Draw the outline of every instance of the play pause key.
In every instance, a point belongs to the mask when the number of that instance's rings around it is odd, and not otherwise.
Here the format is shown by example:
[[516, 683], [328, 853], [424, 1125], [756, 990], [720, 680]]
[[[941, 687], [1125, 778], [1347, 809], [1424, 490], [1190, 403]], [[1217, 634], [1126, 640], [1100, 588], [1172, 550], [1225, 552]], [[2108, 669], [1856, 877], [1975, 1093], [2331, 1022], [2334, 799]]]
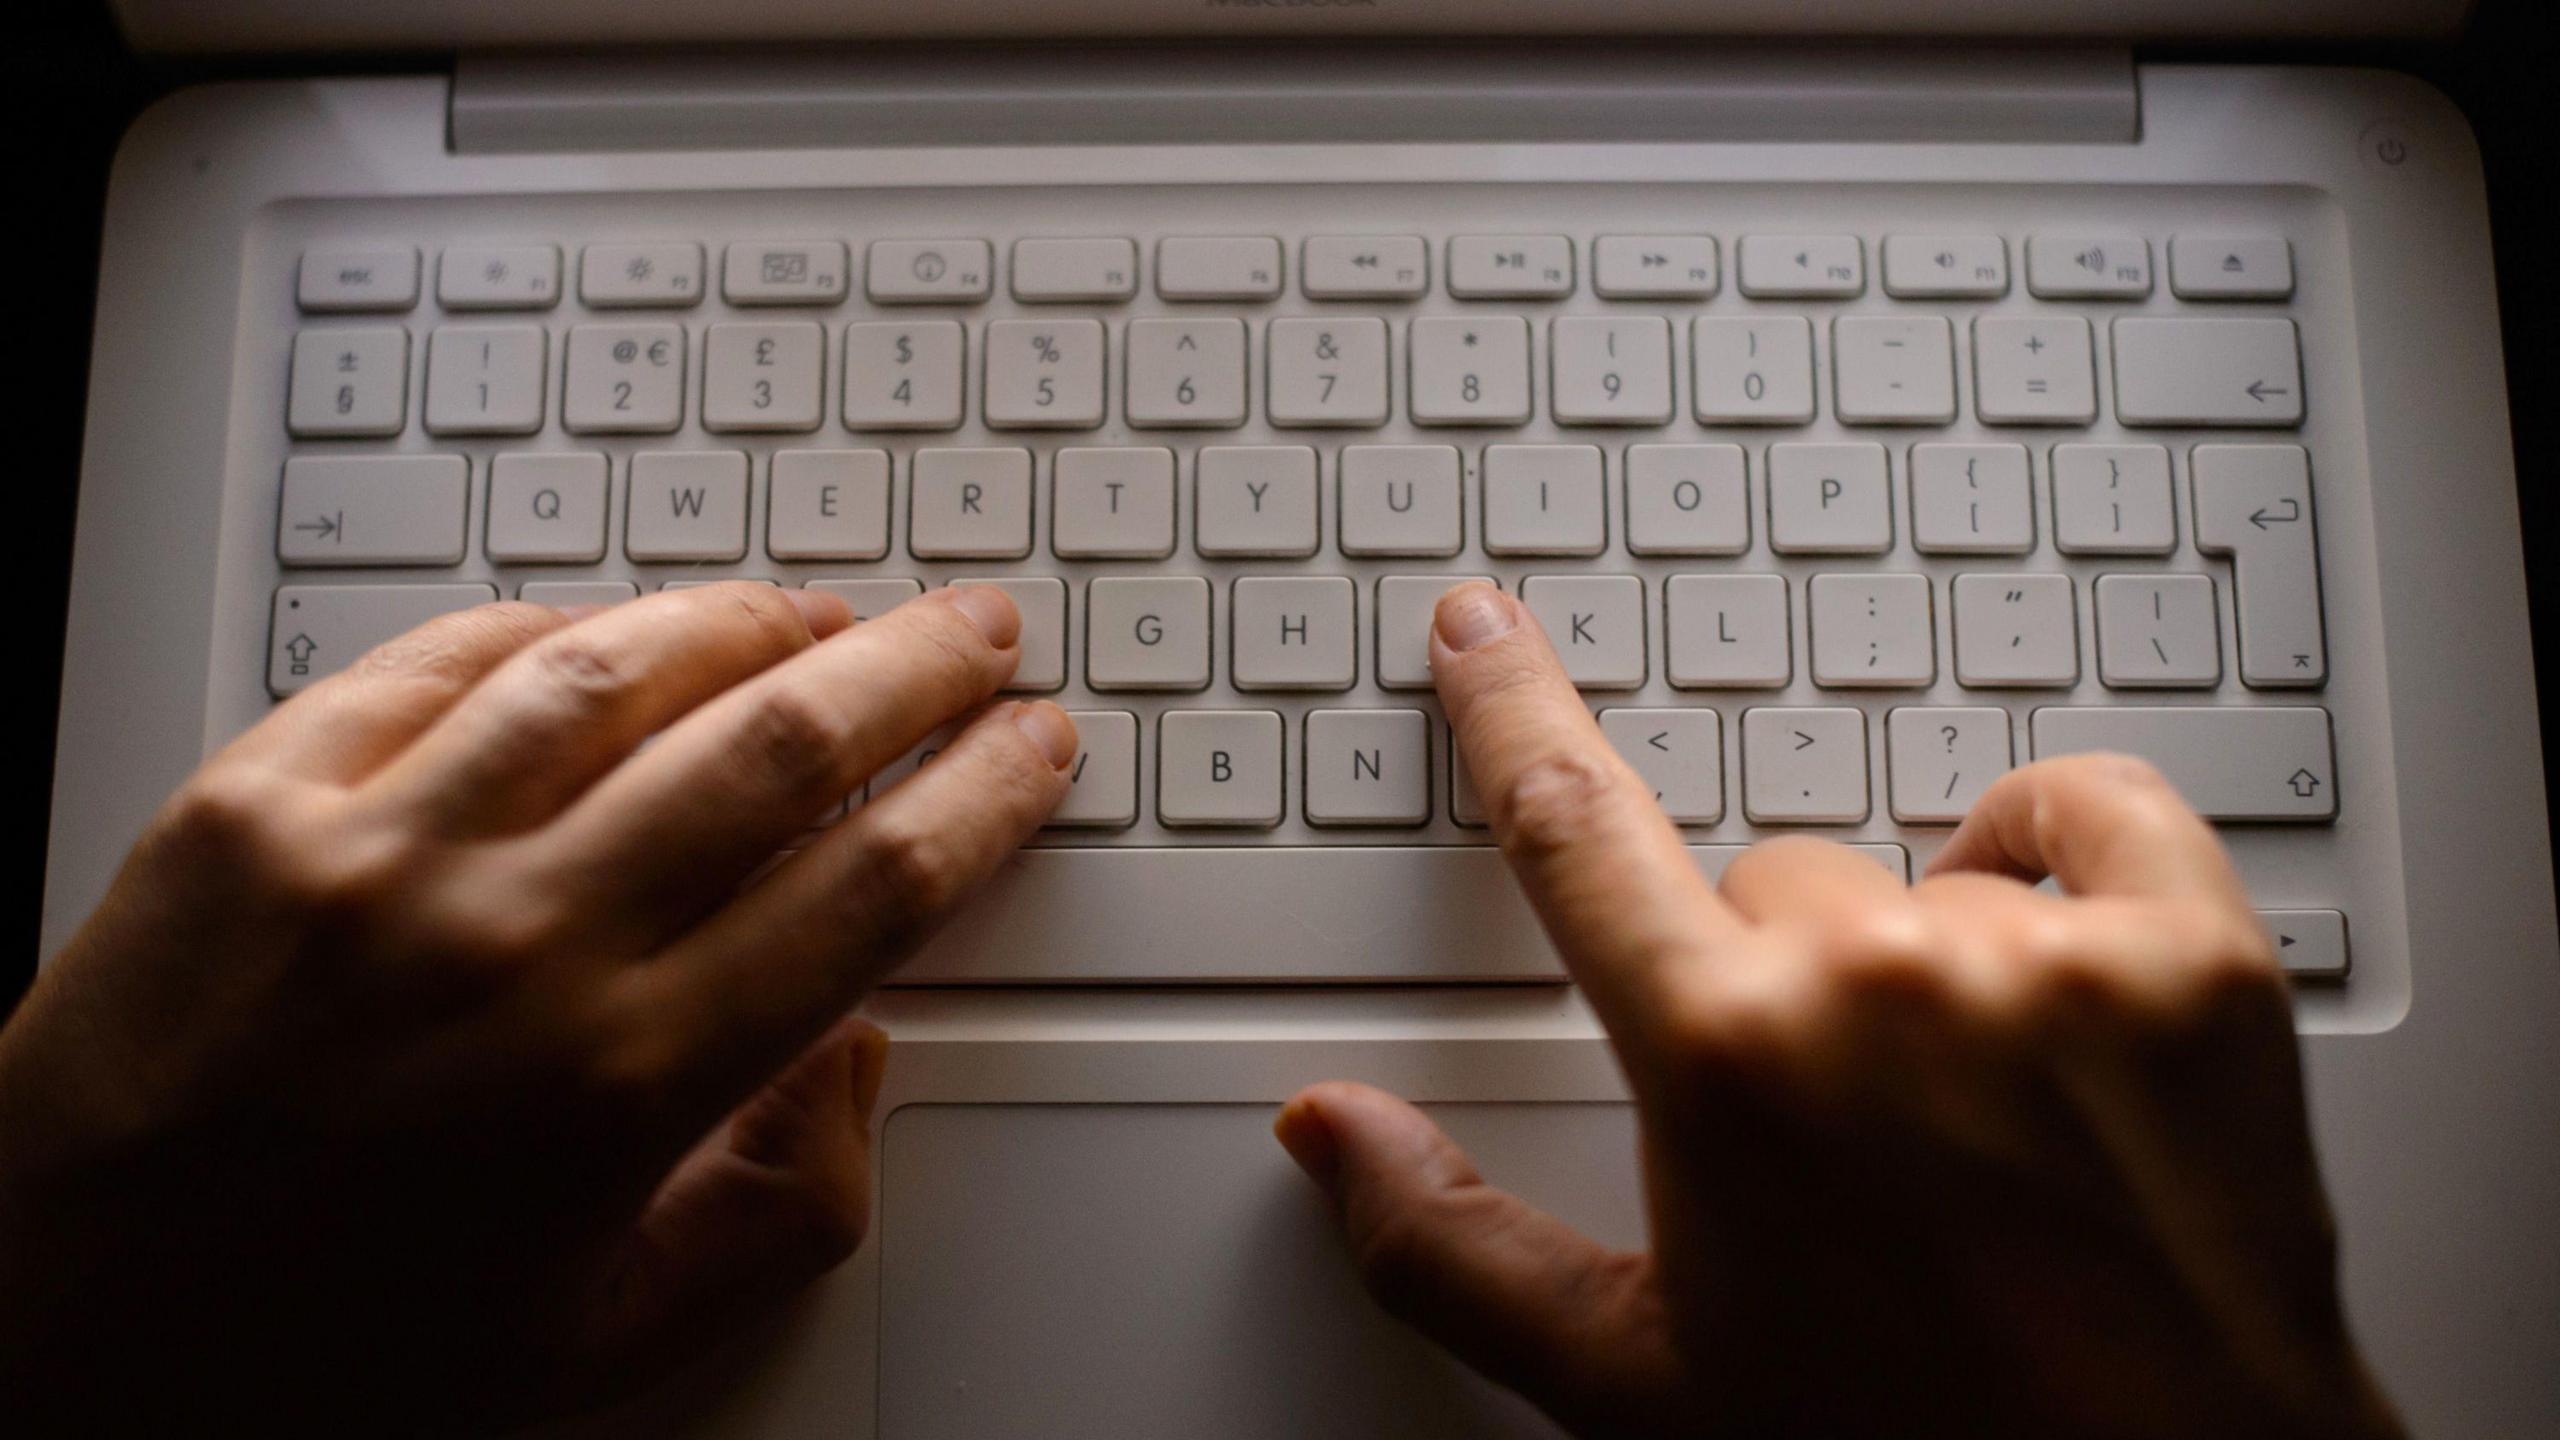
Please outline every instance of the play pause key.
[[2286, 974], [2300, 978], [2339, 979], [2348, 974], [2349, 960], [2345, 917], [2340, 911], [2324, 909], [2264, 910], [2256, 912], [2276, 949], [2278, 958]]

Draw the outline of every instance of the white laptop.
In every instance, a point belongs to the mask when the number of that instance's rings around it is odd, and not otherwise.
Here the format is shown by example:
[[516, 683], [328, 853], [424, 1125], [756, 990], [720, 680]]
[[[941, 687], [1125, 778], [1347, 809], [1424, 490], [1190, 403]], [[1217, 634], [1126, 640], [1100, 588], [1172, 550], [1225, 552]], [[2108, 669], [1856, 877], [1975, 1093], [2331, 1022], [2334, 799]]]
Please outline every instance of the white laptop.
[[1758, 837], [1807, 828], [1913, 872], [1993, 774], [2033, 757], [2103, 746], [2146, 754], [2221, 823], [2293, 971], [2319, 1140], [2340, 1216], [2352, 1315], [2389, 1388], [2427, 1436], [2560, 1434], [2560, 961], [2486, 207], [2473, 139], [2442, 96], [2385, 72], [2143, 60], [2140, 43], [2437, 34], [2460, 23], [2460, 0], [1650, 1], [1607, 7], [1453, 0], [941, 0], [512, 0], [120, 0], [145, 50], [415, 54], [413, 73], [197, 87], [142, 116], [118, 156], [106, 227], [44, 926], [58, 948], [155, 804], [210, 749], [373, 643], [435, 613], [503, 596], [586, 602], [717, 577], [836, 588], [864, 614], [951, 579], [1004, 584], [1028, 620], [1020, 682], [1076, 712], [1086, 750], [1059, 822], [871, 1008], [895, 1034], [872, 1240], [802, 1308], [608, 1422], [617, 1431], [852, 1437], [1549, 1435], [1547, 1424], [1372, 1312], [1308, 1189], [1266, 1134], [1273, 1105], [1310, 1080], [1361, 1077], [1433, 1105], [1495, 1178], [1622, 1244], [1641, 1240], [1631, 1126], [1612, 1059], [1490, 850], [1422, 667], [1429, 600], [1456, 576], [1488, 575], [1525, 597], [1709, 871]]

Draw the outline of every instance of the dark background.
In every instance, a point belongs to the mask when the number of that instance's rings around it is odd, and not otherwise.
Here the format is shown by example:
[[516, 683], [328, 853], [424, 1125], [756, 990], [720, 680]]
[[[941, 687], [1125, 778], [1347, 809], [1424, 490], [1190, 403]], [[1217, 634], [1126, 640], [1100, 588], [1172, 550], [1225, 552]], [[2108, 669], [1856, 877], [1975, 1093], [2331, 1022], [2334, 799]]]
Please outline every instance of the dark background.
[[[21, 358], [8, 417], [8, 473], [0, 475], [10, 549], [0, 562], [7, 612], [8, 691], [17, 696], [0, 726], [0, 851], [23, 858], [0, 866], [0, 1015], [14, 1004], [36, 961], [62, 636], [89, 358], [88, 338], [105, 176], [117, 140], [133, 116], [159, 94], [197, 80], [259, 72], [259, 65], [141, 62], [126, 54], [101, 5], [75, 2], [12, 18], [17, 39], [0, 57], [0, 181], [20, 197], [0, 232], [0, 275], [10, 350]], [[2556, 379], [2542, 340], [2560, 318], [2560, 212], [2547, 192], [2560, 146], [2553, 95], [2560, 52], [2550, 0], [2482, 0], [2469, 32], [2456, 44], [2268, 50], [2261, 58], [2300, 63], [2377, 65], [2410, 71], [2446, 89], [2472, 119], [2488, 168], [2540, 675], [2560, 675], [2560, 569], [2550, 537], [2558, 501], [2543, 486], [2538, 460], [2560, 437], [2560, 412], [2541, 403]], [[439, 57], [294, 62], [294, 71], [435, 68]], [[2545, 756], [2560, 755], [2549, 702], [2544, 705]]]

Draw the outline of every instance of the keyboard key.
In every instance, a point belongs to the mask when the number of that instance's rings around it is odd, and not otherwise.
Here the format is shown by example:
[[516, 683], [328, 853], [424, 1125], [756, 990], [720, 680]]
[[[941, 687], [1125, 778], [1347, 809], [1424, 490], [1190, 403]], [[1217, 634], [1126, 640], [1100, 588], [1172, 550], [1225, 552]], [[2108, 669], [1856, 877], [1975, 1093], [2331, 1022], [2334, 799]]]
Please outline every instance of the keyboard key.
[[1211, 595], [1208, 581], [1199, 576], [1099, 577], [1087, 585], [1087, 686], [1097, 690], [1160, 690], [1193, 691], [1205, 688], [1211, 679]]
[[646, 562], [736, 562], [746, 554], [749, 476], [748, 457], [737, 450], [690, 452], [640, 452], [630, 459], [625, 549], [629, 559]]
[[1812, 422], [1816, 409], [1811, 323], [1802, 317], [1700, 318], [1693, 321], [1694, 412], [1699, 423], [1798, 425]]
[[2151, 707], [2136, 708], [2048, 707], [2035, 710], [2029, 721], [2035, 759], [2089, 751], [2121, 752], [2149, 760], [2199, 813], [2213, 820], [2328, 822], [2338, 814], [2329, 711], [2311, 707]]
[[2231, 555], [2240, 677], [2251, 687], [2317, 686], [2327, 678], [2320, 575], [2308, 454], [2295, 446], [2202, 445], [2191, 451], [2197, 550], [2208, 555]]
[[873, 302], [883, 304], [920, 303], [973, 303], [985, 300], [992, 293], [993, 259], [990, 244], [982, 239], [949, 239], [941, 240], [875, 240], [868, 246], [866, 262], [866, 294]]
[[1722, 821], [1724, 810], [1721, 721], [1717, 711], [1704, 707], [1691, 709], [1641, 708], [1603, 709], [1597, 719], [1605, 738], [1652, 790], [1668, 818], [1680, 825], [1712, 825]]
[[1236, 579], [1231, 593], [1232, 683], [1246, 690], [1347, 690], [1357, 680], [1355, 584], [1345, 577], [1256, 576]]
[[541, 245], [452, 247], [443, 252], [438, 266], [438, 301], [449, 310], [547, 310], [558, 302], [560, 290], [560, 255], [557, 245]]
[[2213, 579], [2202, 575], [2105, 575], [2095, 581], [2096, 629], [2101, 682], [2115, 688], [2212, 688], [2221, 678], [2219, 626]]
[[1004, 591], [1015, 603], [1022, 617], [1018, 664], [1005, 690], [1019, 692], [1055, 692], [1065, 684], [1068, 622], [1068, 601], [1065, 582], [1053, 577], [1021, 577], [1017, 578], [957, 578], [949, 582], [954, 586], [986, 585]]
[[2289, 241], [2276, 236], [2181, 236], [2173, 237], [2170, 247], [2171, 290], [2181, 299], [2209, 301], [2278, 300], [2290, 297], [2294, 289], [2294, 265]]
[[2069, 554], [2170, 554], [2177, 536], [2168, 451], [2160, 446], [2074, 445], [2056, 447], [2051, 454], [2055, 542], [2058, 549]]
[[1884, 287], [1889, 295], [1903, 299], [1992, 299], [2006, 296], [2010, 287], [2007, 247], [2002, 237], [1989, 235], [1893, 235], [1883, 241]]
[[1983, 316], [1974, 323], [1977, 416], [1986, 424], [2085, 425], [2095, 422], [2097, 411], [2093, 340], [2088, 321], [2076, 316]]
[[1281, 292], [1283, 281], [1281, 245], [1277, 238], [1257, 237], [1168, 237], [1157, 242], [1156, 289], [1161, 299], [1177, 301], [1229, 300], [1256, 301], [1276, 298]]
[[683, 420], [686, 343], [683, 327], [673, 324], [575, 325], [568, 333], [563, 423], [572, 433], [667, 433], [677, 429]]
[[1305, 817], [1315, 826], [1418, 826], [1431, 818], [1430, 720], [1420, 710], [1315, 710], [1305, 720]]
[[1573, 241], [1562, 235], [1459, 235], [1449, 239], [1447, 290], [1455, 298], [1554, 298], [1572, 294], [1575, 283]]
[[569, 581], [565, 582], [527, 582], [519, 587], [519, 598], [527, 602], [561, 608], [573, 606], [611, 606], [637, 598], [639, 591], [634, 583], [623, 581]]
[[1037, 238], [1017, 240], [1012, 247], [1012, 290], [1015, 300], [1026, 302], [1114, 302], [1132, 299], [1138, 288], [1137, 249], [1133, 241], [1123, 238]]
[[1834, 325], [1835, 410], [1842, 422], [1850, 424], [1946, 424], [1955, 420], [1956, 404], [1951, 327], [1943, 317], [1854, 316], [1838, 318]]
[[995, 321], [986, 327], [987, 356], [984, 407], [985, 423], [994, 428], [1098, 428], [1105, 414], [1106, 338], [1101, 322], [1090, 319]]
[[831, 594], [845, 601], [852, 610], [857, 621], [874, 620], [923, 593], [923, 584], [915, 579], [895, 578], [866, 578], [862, 579], [823, 579], [809, 581], [806, 588]]
[[844, 424], [851, 430], [949, 430], [959, 427], [964, 413], [966, 339], [962, 325], [952, 320], [855, 322], [845, 327]]
[[1074, 559], [1159, 559], [1171, 555], [1175, 541], [1175, 455], [1160, 446], [1123, 448], [1071, 448], [1058, 451], [1053, 462], [1052, 547], [1058, 557]]
[[1527, 321], [1519, 316], [1427, 317], [1413, 321], [1408, 331], [1409, 409], [1416, 425], [1519, 425], [1531, 418], [1530, 333]]
[[1745, 479], [1747, 466], [1742, 447], [1722, 444], [1646, 444], [1629, 446], [1625, 454], [1627, 543], [1630, 553], [1641, 555], [1738, 555], [1749, 549], [1751, 530]]
[[2291, 427], [2303, 419], [2302, 372], [2297, 329], [2290, 319], [2121, 319], [2112, 326], [2117, 416], [2126, 426]]
[[1783, 444], [1770, 447], [1767, 458], [1771, 545], [1778, 552], [1830, 554], [1883, 553], [1893, 544], [1888, 454], [1880, 444]]
[[1167, 711], [1159, 721], [1158, 816], [1168, 826], [1271, 828], [1283, 817], [1283, 720], [1272, 711]]
[[770, 461], [767, 552], [776, 561], [877, 560], [888, 555], [890, 535], [890, 457], [884, 450], [793, 450], [776, 452]]
[[440, 435], [526, 435], [542, 428], [546, 406], [547, 337], [542, 327], [531, 325], [468, 325], [440, 327], [429, 336], [424, 421], [428, 433]]
[[1793, 671], [1787, 582], [1782, 576], [1762, 574], [1674, 575], [1665, 582], [1666, 666], [1670, 683], [1677, 688], [1776, 688], [1790, 683]]
[[1487, 553], [1497, 555], [1598, 555], [1606, 546], [1606, 501], [1603, 457], [1598, 447], [1575, 445], [1493, 445], [1483, 453], [1483, 543]]
[[468, 463], [458, 455], [298, 456], [285, 462], [278, 525], [278, 557], [286, 566], [453, 565], [463, 559], [469, 490]]
[[579, 289], [581, 301], [591, 308], [688, 308], [698, 304], [704, 292], [704, 257], [701, 245], [691, 242], [589, 244], [581, 251]]
[[1132, 427], [1234, 428], [1243, 424], [1247, 413], [1246, 326], [1240, 319], [1225, 318], [1200, 320], [1142, 319], [1128, 322], [1125, 349], [1127, 380], [1124, 414]]
[[919, 559], [993, 558], [1017, 559], [1029, 556], [1032, 538], [1032, 455], [1018, 448], [920, 449], [911, 461], [909, 550]]
[[1923, 687], [1936, 679], [1931, 584], [1926, 576], [1901, 574], [1821, 574], [1808, 580], [1809, 629], [1814, 680], [1823, 687]]
[[2078, 630], [2073, 583], [2069, 576], [2053, 574], [1970, 574], [1957, 576], [1951, 586], [1955, 667], [1959, 683], [1967, 687], [2069, 687], [2079, 681]]
[[488, 584], [442, 584], [291, 585], [280, 588], [274, 598], [266, 685], [276, 698], [286, 698], [339, 671], [372, 648], [438, 616], [497, 600], [497, 591]]
[[2140, 238], [2042, 235], [2029, 238], [2027, 250], [2028, 289], [2035, 297], [2047, 299], [2140, 299], [2152, 294], [2153, 284], [2149, 243]]
[[296, 334], [290, 373], [287, 428], [295, 437], [387, 437], [399, 434], [407, 421], [408, 332], [395, 326], [378, 328], [306, 330]]
[[1635, 689], [1643, 684], [1647, 673], [1644, 593], [1641, 580], [1633, 575], [1532, 576], [1522, 583], [1520, 598], [1546, 632], [1569, 678], [1580, 688], [1606, 690]]
[[297, 302], [302, 310], [315, 313], [404, 312], [414, 307], [420, 292], [420, 259], [415, 247], [337, 247], [307, 250], [301, 257], [297, 277]]
[[1269, 421], [1276, 426], [1329, 426], [1371, 428], [1384, 424], [1389, 415], [1388, 336], [1385, 321], [1372, 317], [1274, 319], [1267, 326]]
[[607, 538], [608, 462], [604, 455], [591, 452], [517, 452], [499, 454], [491, 463], [486, 544], [489, 559], [501, 563], [594, 564], [604, 559]]
[[1428, 245], [1418, 236], [1310, 236], [1302, 245], [1301, 289], [1310, 300], [1418, 298], [1428, 290]]
[[1998, 708], [1899, 707], [1887, 713], [1888, 807], [1896, 820], [1909, 824], [1952, 824], [1963, 819], [1984, 791], [2015, 764], [2009, 714]]
[[1464, 541], [1459, 453], [1450, 446], [1348, 446], [1339, 453], [1340, 547], [1349, 556], [1455, 556]]
[[1716, 294], [1720, 283], [1720, 256], [1715, 238], [1702, 235], [1671, 235], [1667, 236], [1599, 236], [1593, 243], [1593, 283], [1596, 294], [1613, 299], [1662, 298], [1709, 298]]
[[1926, 444], [1914, 446], [1910, 454], [1911, 522], [1914, 547], [1924, 553], [1975, 554], [2024, 554], [2034, 548], [2035, 535], [2029, 455], [2023, 446]]
[[1847, 235], [1755, 235], [1743, 237], [1738, 246], [1739, 287], [1750, 298], [1853, 298], [1865, 291], [1864, 244], [1858, 237]]
[[1378, 685], [1389, 690], [1430, 689], [1429, 644], [1437, 602], [1451, 589], [1470, 580], [1493, 581], [1490, 576], [1451, 574], [1446, 575], [1384, 576], [1377, 583], [1377, 626], [1375, 646]]
[[1559, 317], [1551, 323], [1552, 408], [1556, 421], [1565, 424], [1664, 425], [1674, 414], [1670, 326], [1662, 317]]
[[815, 430], [821, 418], [825, 340], [822, 327], [814, 322], [716, 324], [708, 328], [705, 343], [702, 424], [714, 432]]
[[1138, 820], [1138, 719], [1133, 713], [1115, 711], [1069, 711], [1077, 730], [1079, 749], [1069, 768], [1070, 789], [1046, 823], [1053, 828], [1110, 829], [1128, 828]]
[[842, 241], [807, 242], [740, 242], [727, 245], [724, 255], [723, 294], [730, 303], [738, 305], [829, 305], [841, 301], [848, 292], [849, 254]]
[[1761, 707], [1744, 712], [1742, 770], [1745, 817], [1754, 824], [1858, 824], [1870, 814], [1865, 714], [1857, 709]]
[[2274, 947], [2280, 964], [2287, 976], [2298, 979], [2343, 979], [2350, 971], [2345, 917], [2340, 911], [2323, 909], [2261, 910], [2255, 913]]
[[1200, 449], [1195, 460], [1196, 499], [1195, 546], [1203, 557], [1299, 558], [1315, 554], [1319, 541], [1318, 459], [1313, 449], [1293, 446], [1212, 447]]

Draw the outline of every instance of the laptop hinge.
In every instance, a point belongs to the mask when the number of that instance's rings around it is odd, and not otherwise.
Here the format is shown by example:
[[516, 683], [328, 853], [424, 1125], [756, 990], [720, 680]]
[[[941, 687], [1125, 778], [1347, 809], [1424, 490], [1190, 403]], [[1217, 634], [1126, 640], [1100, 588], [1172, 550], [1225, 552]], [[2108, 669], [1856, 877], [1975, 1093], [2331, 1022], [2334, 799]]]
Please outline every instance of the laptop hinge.
[[1778, 47], [1660, 40], [1646, 44], [1382, 44], [1314, 47], [1177, 45], [894, 48], [775, 54], [463, 57], [451, 91], [450, 138], [458, 152], [487, 153], [994, 145], [1651, 142], [1907, 142], [2129, 143], [2139, 138], [2139, 98], [2131, 52], [2119, 47], [1905, 48]]

